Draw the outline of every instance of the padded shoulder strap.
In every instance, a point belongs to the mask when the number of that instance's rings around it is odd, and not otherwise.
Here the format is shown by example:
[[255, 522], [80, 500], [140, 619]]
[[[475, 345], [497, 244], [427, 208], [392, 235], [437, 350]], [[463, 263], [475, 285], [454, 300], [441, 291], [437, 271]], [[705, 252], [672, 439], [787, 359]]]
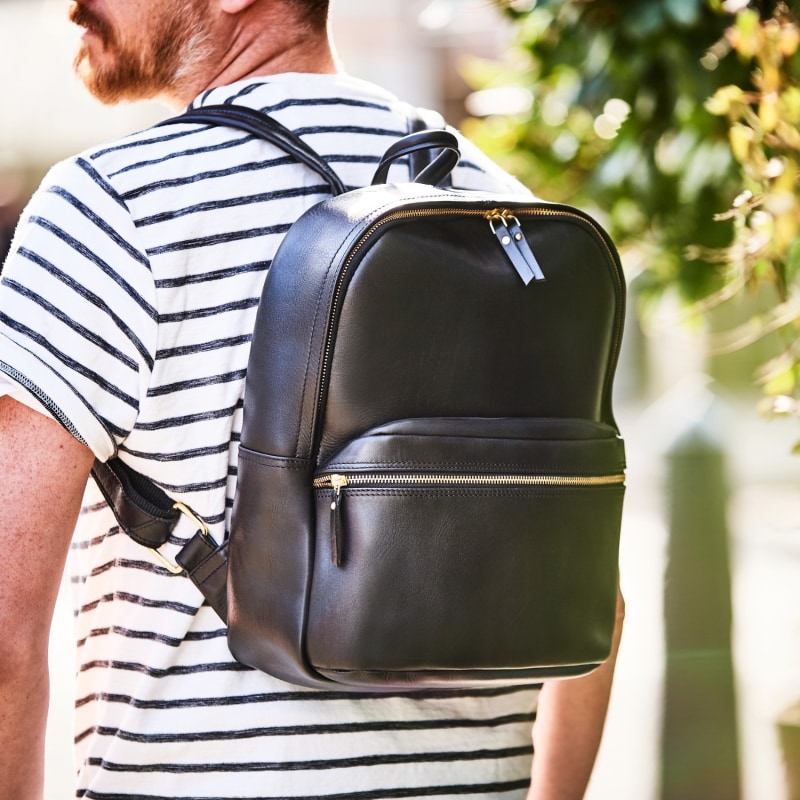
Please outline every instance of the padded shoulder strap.
[[340, 179], [323, 158], [292, 131], [264, 113], [248, 107], [236, 105], [212, 105], [190, 110], [162, 122], [158, 126], [183, 123], [196, 123], [228, 126], [242, 130], [265, 139], [313, 170], [323, 178], [328, 185], [333, 195], [344, 193], [346, 188]]
[[123, 531], [138, 543], [152, 549], [158, 549], [167, 542], [180, 517], [180, 512], [174, 506], [174, 502], [160, 489], [147, 478], [131, 469], [117, 457], [106, 462], [95, 460], [92, 470], [92, 476], [115, 515]]

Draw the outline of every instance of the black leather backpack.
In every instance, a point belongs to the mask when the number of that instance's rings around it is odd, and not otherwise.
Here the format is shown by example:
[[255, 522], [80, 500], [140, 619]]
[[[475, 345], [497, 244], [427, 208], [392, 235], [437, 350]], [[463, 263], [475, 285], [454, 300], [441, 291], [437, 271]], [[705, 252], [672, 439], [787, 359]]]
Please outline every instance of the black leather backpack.
[[[328, 166], [291, 133], [254, 111], [227, 106], [189, 112], [181, 121], [216, 122], [259, 132], [326, 177], [334, 196], [307, 211], [289, 230], [267, 275], [255, 328], [247, 376], [237, 489], [229, 541], [217, 546], [202, 528], [177, 558], [228, 624], [229, 647], [239, 662], [306, 686], [375, 691], [469, 685], [486, 681], [517, 681], [583, 674], [608, 658], [615, 618], [618, 548], [624, 487], [624, 451], [612, 410], [612, 382], [622, 335], [625, 287], [618, 256], [606, 233], [587, 215], [569, 206], [436, 187], [459, 159], [457, 139], [445, 130], [414, 133], [390, 147], [371, 187], [346, 192]], [[182, 512], [189, 513], [119, 461], [96, 465], [95, 476], [128, 533], [148, 547], [159, 548]], [[433, 148], [436, 155], [414, 183], [391, 185], [382, 183], [393, 160]]]

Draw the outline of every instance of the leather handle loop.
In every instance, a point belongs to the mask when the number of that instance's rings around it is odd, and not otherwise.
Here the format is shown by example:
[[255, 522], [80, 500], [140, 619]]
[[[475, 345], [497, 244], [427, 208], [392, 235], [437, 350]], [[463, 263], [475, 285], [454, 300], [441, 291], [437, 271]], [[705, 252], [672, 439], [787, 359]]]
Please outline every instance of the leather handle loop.
[[422, 150], [436, 150], [440, 151], [422, 172], [413, 178], [415, 182], [437, 185], [448, 176], [460, 159], [460, 151], [457, 138], [447, 130], [425, 130], [406, 135], [388, 148], [377, 168], [371, 184], [375, 185], [385, 183], [388, 175], [389, 168], [394, 161]]
[[162, 122], [159, 126], [180, 123], [220, 124], [239, 129], [262, 138], [278, 147], [322, 177], [333, 195], [343, 194], [347, 189], [338, 176], [324, 160], [295, 133], [264, 113], [248, 107], [227, 105], [212, 105], [190, 110]]

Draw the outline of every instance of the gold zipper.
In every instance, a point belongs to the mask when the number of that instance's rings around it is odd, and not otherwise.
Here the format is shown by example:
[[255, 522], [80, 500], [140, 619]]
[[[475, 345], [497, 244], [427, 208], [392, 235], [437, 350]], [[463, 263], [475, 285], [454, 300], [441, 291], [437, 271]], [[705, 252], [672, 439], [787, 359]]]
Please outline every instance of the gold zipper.
[[447, 486], [453, 488], [530, 487], [598, 487], [624, 484], [625, 474], [619, 473], [597, 476], [537, 475], [507, 474], [503, 475], [483, 474], [451, 474], [365, 473], [345, 475], [338, 473], [332, 473], [313, 479], [314, 489], [330, 489], [332, 493], [330, 505], [330, 548], [332, 563], [338, 567], [342, 565], [343, 553], [343, 535], [341, 513], [344, 489], [348, 487], [368, 486], [375, 487], [390, 485], [397, 487], [428, 487]]
[[[516, 214], [526, 214], [532, 216], [559, 216], [574, 219], [587, 225], [593, 230], [602, 244], [610, 260], [619, 292], [622, 292], [623, 283], [617, 262], [599, 226], [589, 217], [562, 209], [538, 207], [519, 207], [513, 212], [504, 208], [483, 209], [439, 208], [415, 209], [395, 212], [373, 223], [362, 235], [353, 247], [342, 267], [336, 282], [331, 307], [335, 310], [338, 306], [345, 278], [352, 263], [363, 246], [382, 226], [397, 220], [438, 216], [479, 216], [487, 220], [491, 227], [494, 221], [516, 219]], [[330, 323], [326, 336], [317, 401], [317, 409], [321, 407], [329, 369], [333, 335]], [[620, 345], [622, 321], [622, 313], [617, 313], [612, 355], [612, 363], [617, 359]]]
[[334, 473], [316, 478], [313, 482], [313, 488], [332, 488], [338, 497], [342, 489], [349, 486], [382, 485], [391, 484], [405, 486], [434, 486], [445, 485], [470, 487], [501, 486], [556, 486], [587, 487], [624, 484], [626, 474], [620, 473], [598, 476], [532, 475], [511, 474], [501, 475], [479, 474], [468, 475], [462, 474], [418, 474], [366, 473], [346, 475]]

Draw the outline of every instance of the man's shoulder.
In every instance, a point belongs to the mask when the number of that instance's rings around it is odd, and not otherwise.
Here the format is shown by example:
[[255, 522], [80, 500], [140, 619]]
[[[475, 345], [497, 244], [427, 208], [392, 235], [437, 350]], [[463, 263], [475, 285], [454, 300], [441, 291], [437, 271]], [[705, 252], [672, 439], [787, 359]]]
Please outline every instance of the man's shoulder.
[[[371, 83], [343, 75], [286, 74], [254, 79], [216, 88], [199, 95], [188, 108], [228, 104], [244, 105], [268, 113], [303, 135], [334, 126], [346, 119], [356, 126], [371, 127], [376, 115], [388, 114], [397, 100], [392, 94]], [[170, 171], [183, 162], [195, 165], [199, 154], [208, 162], [215, 160], [226, 161], [226, 151], [236, 149], [230, 140], [243, 138], [224, 126], [211, 127], [197, 124], [163, 124], [171, 115], [165, 113], [163, 121], [111, 141], [91, 147], [59, 165], [61, 174], [68, 174], [71, 169], [93, 170], [115, 185], [120, 184], [125, 192], [133, 183], [158, 180], [160, 170]]]
[[[325, 155], [341, 151], [346, 161], [365, 147], [364, 158], [373, 159], [408, 129], [411, 117], [424, 112], [374, 84], [344, 75], [278, 75], [217, 88], [197, 97], [190, 107], [225, 104], [245, 105], [266, 112], [305, 138]], [[182, 183], [196, 176], [199, 162], [203, 164], [203, 172], [225, 168], [229, 171], [236, 168], [237, 159], [254, 155], [247, 147], [240, 147], [243, 138], [229, 129], [192, 124], [173, 124], [152, 126], [87, 150], [61, 165], [60, 173], [64, 175], [75, 169], [122, 197], [138, 196], [147, 187]], [[463, 157], [454, 174], [454, 184], [461, 188], [519, 194], [528, 191], [459, 133]], [[346, 167], [333, 162], [334, 169]]]
[[34, 210], [46, 217], [51, 204], [65, 201], [74, 208], [86, 206], [94, 209], [98, 213], [102, 213], [106, 203], [120, 205], [120, 197], [125, 189], [125, 180], [119, 180], [135, 165], [152, 156], [155, 151], [149, 141], [155, 136], [151, 130], [144, 130], [102, 145], [97, 145], [62, 160], [51, 166], [41, 182], [29, 205], [29, 210]]

